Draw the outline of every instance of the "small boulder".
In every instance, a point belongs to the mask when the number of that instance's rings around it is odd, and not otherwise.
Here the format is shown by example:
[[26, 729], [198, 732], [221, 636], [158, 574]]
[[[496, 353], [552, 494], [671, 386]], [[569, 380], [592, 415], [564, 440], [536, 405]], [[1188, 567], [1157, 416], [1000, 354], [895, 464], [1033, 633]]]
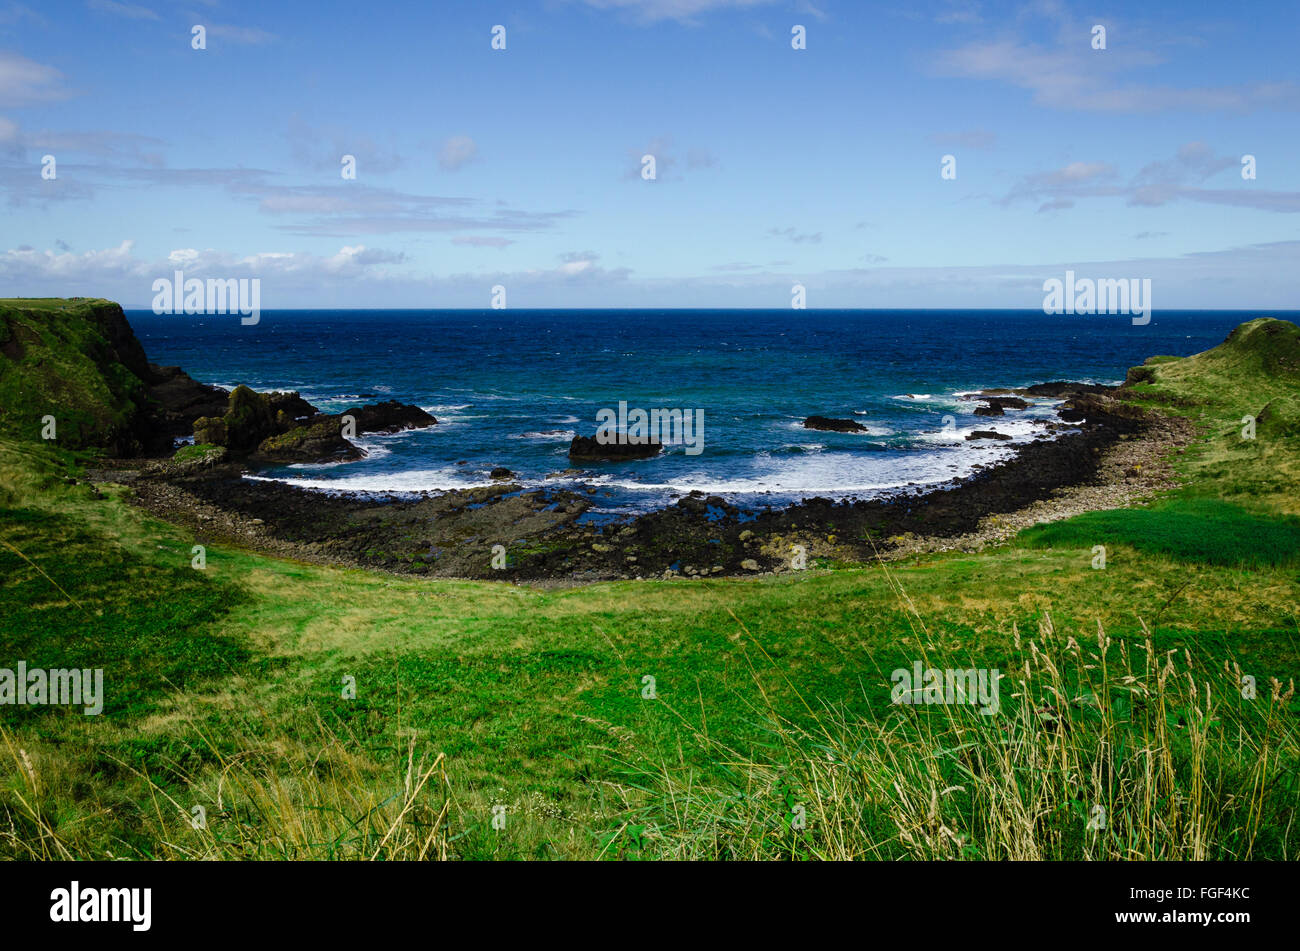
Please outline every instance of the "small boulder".
[[193, 421], [194, 440], [196, 444], [204, 444], [225, 447], [227, 440], [227, 433], [224, 419], [220, 417], [201, 417]]

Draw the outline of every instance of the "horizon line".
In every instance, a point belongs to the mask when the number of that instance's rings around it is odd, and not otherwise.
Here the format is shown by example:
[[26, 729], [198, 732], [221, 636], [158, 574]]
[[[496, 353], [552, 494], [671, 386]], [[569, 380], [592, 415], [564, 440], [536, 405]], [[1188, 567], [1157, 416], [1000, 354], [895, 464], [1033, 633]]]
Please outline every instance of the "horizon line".
[[[775, 307], [693, 307], [689, 306], [593, 307], [564, 306], [491, 308], [487, 307], [377, 307], [300, 306], [296, 307], [262, 307], [261, 313], [326, 311], [345, 312], [383, 311], [388, 312], [549, 312], [558, 311], [609, 312], [645, 312], [668, 311], [729, 313], [734, 312], [751, 312], [796, 313], [809, 311], [874, 313], [879, 312], [1004, 312], [1038, 314], [1048, 317], [1122, 317], [1126, 314], [1068, 314], [1046, 313], [1040, 308], [1006, 307], [809, 307], [798, 309]], [[1152, 309], [1152, 315], [1163, 313], [1240, 313], [1268, 310], [1279, 313], [1300, 314], [1300, 308], [1239, 307], [1235, 308], [1173, 308]], [[154, 313], [152, 307], [129, 307], [121, 304], [123, 311], [146, 312], [162, 317], [223, 317], [231, 314], [207, 313], [184, 314]], [[7, 300], [48, 300], [52, 298], [7, 298]], [[118, 303], [107, 298], [79, 298], [85, 300], [98, 299]]]

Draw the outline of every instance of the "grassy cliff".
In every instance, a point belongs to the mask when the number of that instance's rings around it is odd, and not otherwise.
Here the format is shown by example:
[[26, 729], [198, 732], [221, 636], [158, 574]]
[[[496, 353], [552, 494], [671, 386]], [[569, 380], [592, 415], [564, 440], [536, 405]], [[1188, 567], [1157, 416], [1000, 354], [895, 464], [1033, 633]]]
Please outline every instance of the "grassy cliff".
[[1288, 321], [1263, 318], [1239, 325], [1219, 347], [1181, 359], [1159, 357], [1130, 372], [1129, 398], [1136, 402], [1193, 418], [1202, 426], [1203, 438], [1183, 463], [1189, 494], [1240, 502], [1255, 508], [1270, 508], [1291, 514], [1300, 514], [1300, 394], [1300, 328]]
[[100, 299], [0, 299], [0, 434], [15, 440], [41, 439], [45, 417], [53, 417], [57, 444], [66, 448], [101, 447], [124, 455], [138, 450], [147, 434], [149, 364], [119, 305]]
[[[297, 563], [209, 544], [203, 568], [194, 567], [195, 536], [132, 508], [129, 487], [80, 482], [82, 455], [52, 446], [22, 427], [0, 438], [0, 661], [104, 666], [109, 703], [99, 718], [64, 709], [0, 707], [0, 857], [314, 858], [788, 857], [803, 858], [1295, 858], [1300, 748], [1291, 678], [1300, 663], [1300, 584], [1294, 556], [1295, 445], [1262, 423], [1254, 440], [1232, 441], [1242, 415], [1291, 398], [1293, 324], [1251, 322], [1207, 355], [1154, 363], [1127, 398], [1197, 419], [1204, 437], [1178, 461], [1187, 485], [1165, 498], [1110, 517], [1164, 519], [1155, 537], [1140, 524], [1069, 520], [999, 548], [773, 578], [607, 583], [563, 591], [415, 578]], [[1004, 675], [1001, 715], [987, 718], [968, 706], [891, 706], [889, 672], [919, 659], [932, 666], [998, 668]], [[65, 376], [80, 367], [86, 392], [112, 393], [113, 368], [98, 382], [76, 345], [52, 364]], [[1218, 533], [1236, 547], [1213, 558], [1198, 543]], [[1108, 546], [1106, 569], [1092, 568], [1092, 545]], [[494, 807], [505, 807], [505, 829], [493, 828]]]

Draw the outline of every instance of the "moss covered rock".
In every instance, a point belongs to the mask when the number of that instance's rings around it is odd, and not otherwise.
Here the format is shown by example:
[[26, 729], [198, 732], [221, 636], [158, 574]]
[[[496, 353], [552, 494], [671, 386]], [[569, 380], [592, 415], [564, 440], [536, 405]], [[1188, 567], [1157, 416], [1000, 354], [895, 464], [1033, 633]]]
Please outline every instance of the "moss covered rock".
[[266, 438], [258, 445], [255, 456], [258, 461], [276, 463], [347, 461], [363, 458], [366, 453], [341, 436], [341, 421], [336, 417], [328, 417], [323, 420], [309, 425], [296, 427], [287, 432]]
[[238, 451], [251, 451], [266, 439], [278, 432], [275, 414], [265, 396], [241, 384], [231, 392], [227, 412], [223, 418], [226, 430], [226, 447]]

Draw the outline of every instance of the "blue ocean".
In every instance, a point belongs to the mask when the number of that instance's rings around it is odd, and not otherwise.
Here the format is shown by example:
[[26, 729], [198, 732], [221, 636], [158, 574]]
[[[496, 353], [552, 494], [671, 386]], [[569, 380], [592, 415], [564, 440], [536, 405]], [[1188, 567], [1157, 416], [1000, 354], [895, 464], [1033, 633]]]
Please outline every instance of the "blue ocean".
[[[975, 403], [960, 396], [982, 388], [1064, 380], [1116, 383], [1151, 354], [1187, 355], [1216, 346], [1236, 324], [1259, 316], [1296, 317], [1278, 312], [1160, 312], [1144, 327], [1123, 316], [1045, 316], [1041, 311], [619, 310], [596, 311], [300, 310], [263, 312], [258, 325], [243, 326], [238, 316], [158, 316], [146, 310], [127, 313], [152, 362], [179, 365], [197, 379], [229, 388], [242, 383], [259, 390], [296, 390], [325, 412], [388, 399], [419, 405], [438, 417], [437, 427], [355, 440], [369, 455], [350, 464], [284, 466], [259, 475], [317, 489], [399, 494], [488, 485], [493, 467], [508, 467], [526, 487], [594, 488], [599, 509], [613, 514], [661, 506], [692, 490], [721, 495], [744, 507], [775, 505], [810, 496], [863, 498], [901, 488], [942, 484], [1010, 454], [1024, 441], [1052, 437], [1037, 420], [1055, 418], [1051, 400], [995, 420], [974, 416]], [[691, 454], [679, 442], [651, 460], [588, 465], [566, 476], [568, 446], [574, 434], [594, 435], [601, 408], [616, 409], [622, 401], [630, 408], [703, 410], [702, 452]], [[807, 431], [801, 421], [813, 414], [858, 421], [866, 433]], [[1014, 437], [1010, 442], [967, 441], [968, 432], [991, 428]]]

